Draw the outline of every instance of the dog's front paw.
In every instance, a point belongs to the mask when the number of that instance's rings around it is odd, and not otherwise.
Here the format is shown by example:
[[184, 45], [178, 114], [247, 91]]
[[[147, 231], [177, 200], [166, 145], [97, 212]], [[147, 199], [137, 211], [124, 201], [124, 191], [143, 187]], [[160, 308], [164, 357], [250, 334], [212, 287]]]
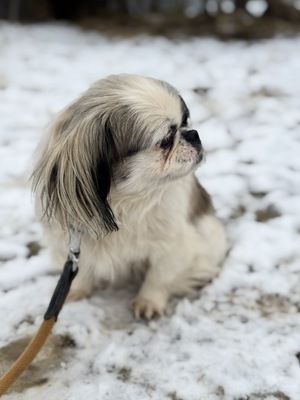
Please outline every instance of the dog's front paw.
[[163, 315], [165, 306], [161, 304], [157, 304], [154, 302], [148, 299], [138, 295], [138, 296], [131, 301], [130, 305], [134, 315], [136, 319], [143, 318], [149, 320], [157, 316], [159, 316], [159, 317]]

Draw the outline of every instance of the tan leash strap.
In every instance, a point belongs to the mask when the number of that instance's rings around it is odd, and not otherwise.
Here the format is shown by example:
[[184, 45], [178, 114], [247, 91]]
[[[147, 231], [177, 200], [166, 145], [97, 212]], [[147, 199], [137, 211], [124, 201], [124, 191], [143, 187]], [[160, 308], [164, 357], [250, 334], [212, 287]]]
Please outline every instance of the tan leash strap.
[[32, 339], [24, 351], [19, 358], [0, 379], [0, 396], [2, 396], [15, 381], [24, 371], [31, 363], [40, 350], [44, 344], [49, 335], [56, 320], [54, 316], [51, 319], [43, 321], [38, 331]]

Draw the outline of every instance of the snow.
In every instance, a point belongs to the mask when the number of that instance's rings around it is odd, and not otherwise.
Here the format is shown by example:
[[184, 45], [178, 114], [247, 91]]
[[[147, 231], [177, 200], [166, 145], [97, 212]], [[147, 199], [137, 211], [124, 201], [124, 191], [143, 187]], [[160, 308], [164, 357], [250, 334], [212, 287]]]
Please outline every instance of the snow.
[[[300, 396], [300, 162], [300, 52], [300, 37], [275, 39], [257, 42], [223, 42], [210, 38], [170, 39], [143, 35], [129, 38], [111, 37], [62, 24], [16, 25], [1, 23], [0, 28], [0, 223], [1, 227], [0, 240], [0, 373], [4, 371], [18, 354], [17, 343], [36, 332], [60, 273], [53, 268], [47, 249], [41, 248], [41, 229], [35, 218], [28, 179], [34, 150], [42, 132], [52, 116], [94, 81], [111, 73], [126, 72], [148, 75], [166, 80], [179, 89], [191, 110], [193, 125], [199, 132], [207, 151], [206, 164], [197, 171], [197, 176], [213, 196], [218, 215], [223, 219], [231, 242], [231, 250], [218, 279], [191, 298], [172, 300], [164, 318], [148, 322], [134, 320], [127, 304], [134, 294], [134, 288], [109, 289], [97, 292], [89, 299], [66, 304], [45, 349], [35, 362], [34, 367], [21, 378], [4, 398], [16, 400], [56, 399], [77, 400], [81, 399], [118, 400], [156, 399], [187, 400], [299, 400]], [[12, 341], [13, 357], [7, 352]]]

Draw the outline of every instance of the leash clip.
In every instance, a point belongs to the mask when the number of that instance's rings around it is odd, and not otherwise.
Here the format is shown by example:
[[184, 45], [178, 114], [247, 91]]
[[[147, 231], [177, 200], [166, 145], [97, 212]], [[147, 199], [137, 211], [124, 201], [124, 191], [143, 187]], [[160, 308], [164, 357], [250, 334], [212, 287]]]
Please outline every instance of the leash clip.
[[76, 269], [77, 271], [78, 269], [78, 264], [80, 252], [80, 247], [82, 235], [82, 232], [71, 227], [69, 232], [70, 236], [70, 241], [68, 259], [70, 262], [71, 260], [73, 264], [72, 269], [74, 273]]

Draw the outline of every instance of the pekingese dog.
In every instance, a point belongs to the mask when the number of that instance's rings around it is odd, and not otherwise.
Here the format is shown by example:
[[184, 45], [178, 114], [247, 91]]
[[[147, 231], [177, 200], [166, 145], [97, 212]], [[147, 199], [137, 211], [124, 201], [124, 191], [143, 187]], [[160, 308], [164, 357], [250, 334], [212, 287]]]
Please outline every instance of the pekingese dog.
[[42, 219], [48, 244], [55, 255], [58, 265], [63, 265], [67, 252], [70, 226], [83, 232], [79, 270], [70, 293], [71, 298], [76, 299], [89, 295], [98, 281], [122, 276], [133, 268], [145, 268], [144, 279], [138, 292], [131, 305], [135, 316], [150, 319], [156, 315], [162, 315], [170, 295], [183, 294], [205, 284], [215, 277], [227, 250], [226, 237], [222, 224], [215, 216], [210, 197], [193, 175], [203, 158], [203, 148], [197, 131], [189, 128], [189, 110], [177, 90], [167, 83], [159, 80], [135, 75], [119, 74], [96, 82], [84, 93], [59, 114], [52, 127], [39, 146], [33, 176], [33, 187], [36, 194], [36, 207], [38, 215]]

